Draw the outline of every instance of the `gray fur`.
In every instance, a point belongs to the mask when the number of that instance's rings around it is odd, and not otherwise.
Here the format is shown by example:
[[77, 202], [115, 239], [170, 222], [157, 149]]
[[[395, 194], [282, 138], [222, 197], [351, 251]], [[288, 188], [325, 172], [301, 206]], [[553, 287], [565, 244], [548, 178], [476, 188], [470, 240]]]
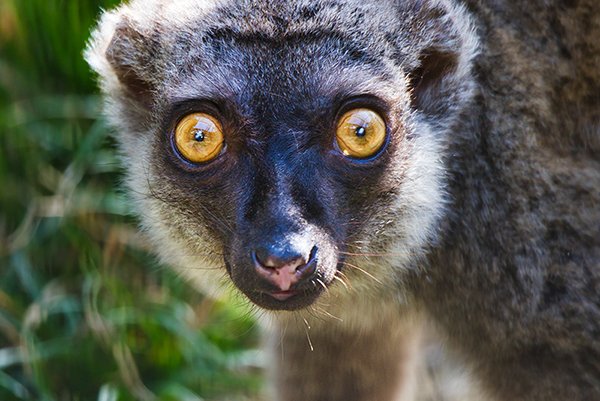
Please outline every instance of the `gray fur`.
[[[280, 400], [388, 400], [410, 397], [415, 357], [406, 351], [420, 334], [421, 319], [431, 320], [447, 345], [474, 371], [473, 383], [482, 383], [480, 398], [507, 401], [600, 400], [600, 39], [600, 4], [595, 0], [536, 0], [517, 2], [498, 0], [314, 1], [206, 0], [135, 0], [103, 15], [85, 56], [98, 75], [107, 101], [107, 116], [117, 130], [131, 191], [145, 231], [162, 257], [204, 288], [230, 283], [222, 263], [229, 250], [215, 234], [189, 182], [167, 169], [161, 143], [170, 106], [181, 99], [217, 96], [233, 99], [255, 117], [251, 96], [270, 102], [274, 111], [310, 94], [307, 88], [318, 87], [325, 95], [344, 87], [371, 93], [391, 104], [394, 123], [404, 134], [394, 138], [393, 157], [376, 186], [364, 190], [374, 194], [369, 213], [359, 216], [355, 235], [345, 246], [347, 270], [326, 276], [328, 290], [305, 311], [268, 313], [273, 331], [273, 370]], [[432, 77], [432, 81], [415, 86], [421, 75]], [[307, 336], [313, 338], [314, 353], [308, 349]], [[231, 199], [218, 199], [225, 209]], [[233, 227], [233, 222], [225, 218], [221, 224]]]

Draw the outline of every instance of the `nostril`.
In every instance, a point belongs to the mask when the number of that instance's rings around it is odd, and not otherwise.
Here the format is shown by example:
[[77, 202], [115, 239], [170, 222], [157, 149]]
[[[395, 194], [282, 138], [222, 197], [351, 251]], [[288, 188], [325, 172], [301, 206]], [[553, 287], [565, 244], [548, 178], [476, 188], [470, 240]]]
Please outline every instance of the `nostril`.
[[269, 269], [275, 269], [279, 266], [286, 264], [281, 260], [281, 256], [277, 256], [273, 251], [269, 252], [268, 248], [261, 248], [256, 249], [253, 253], [253, 258], [255, 259], [255, 263], [257, 263], [262, 267]]
[[308, 273], [312, 274], [316, 268], [316, 263], [318, 247], [317, 246], [313, 246], [309, 255], [308, 261], [300, 265], [295, 269], [300, 272], [301, 272], [303, 276], [308, 274], [306, 273]]
[[309, 264], [316, 260], [318, 248], [317, 246], [313, 246], [309, 255], [309, 259], [307, 263], [308, 264]]
[[270, 269], [274, 269], [275, 265], [272, 264], [273, 260], [269, 258], [268, 253], [265, 257], [265, 253], [262, 253], [257, 250], [258, 251], [252, 251], [252, 258], [254, 265], [258, 268]]

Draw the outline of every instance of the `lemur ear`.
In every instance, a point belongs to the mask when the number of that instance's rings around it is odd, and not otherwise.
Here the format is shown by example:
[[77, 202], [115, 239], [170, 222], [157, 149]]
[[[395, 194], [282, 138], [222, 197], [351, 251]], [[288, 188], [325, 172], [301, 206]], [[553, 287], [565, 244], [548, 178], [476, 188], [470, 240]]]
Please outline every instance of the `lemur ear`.
[[426, 115], [444, 119], [453, 117], [474, 90], [473, 70], [474, 62], [479, 47], [476, 33], [467, 10], [453, 2], [406, 0], [401, 6], [411, 8], [406, 15], [412, 15], [401, 25], [397, 47], [407, 55], [401, 62], [405, 65], [411, 97], [411, 106]]
[[458, 55], [447, 50], [434, 48], [429, 48], [422, 52], [419, 61], [419, 66], [410, 73], [409, 77], [412, 94], [411, 102], [414, 108], [430, 115], [435, 115], [442, 114], [447, 108], [448, 102], [452, 97], [450, 92], [457, 89], [456, 74], [459, 60]]
[[149, 60], [144, 60], [151, 51], [152, 44], [148, 39], [130, 25], [129, 21], [122, 21], [117, 26], [105, 52], [106, 59], [114, 71], [119, 81], [130, 95], [142, 100], [149, 97], [152, 91], [152, 81], [144, 77], [148, 75], [144, 68], [150, 65]]

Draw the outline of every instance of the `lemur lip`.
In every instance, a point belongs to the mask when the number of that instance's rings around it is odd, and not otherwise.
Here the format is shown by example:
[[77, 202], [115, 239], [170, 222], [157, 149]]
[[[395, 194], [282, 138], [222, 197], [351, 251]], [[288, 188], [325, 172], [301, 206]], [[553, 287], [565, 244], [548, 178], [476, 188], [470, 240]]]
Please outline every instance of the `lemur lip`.
[[258, 306], [269, 310], [278, 311], [292, 311], [306, 308], [315, 302], [319, 297], [323, 291], [322, 289], [309, 290], [293, 289], [294, 290], [280, 291], [262, 291], [246, 292], [246, 294], [251, 301]]
[[288, 291], [283, 291], [271, 292], [267, 294], [279, 301], [284, 301], [297, 294], [299, 292], [295, 290], [286, 290]]

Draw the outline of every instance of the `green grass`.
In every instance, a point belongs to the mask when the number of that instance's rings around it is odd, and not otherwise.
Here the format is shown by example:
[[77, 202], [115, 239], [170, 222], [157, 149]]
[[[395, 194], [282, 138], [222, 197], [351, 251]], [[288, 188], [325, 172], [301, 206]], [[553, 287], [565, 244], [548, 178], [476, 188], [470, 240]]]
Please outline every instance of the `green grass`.
[[203, 297], [168, 268], [157, 264], [136, 232], [127, 197], [119, 190], [120, 168], [115, 155], [114, 144], [102, 119], [95, 84], [81, 55], [91, 27], [101, 8], [113, 7], [115, 0], [4, 0], [0, 2], [0, 400], [96, 400], [100, 401], [135, 400], [231, 400], [255, 397], [261, 387], [260, 369], [261, 355], [257, 350], [257, 332], [253, 320], [231, 302], [215, 302]]

